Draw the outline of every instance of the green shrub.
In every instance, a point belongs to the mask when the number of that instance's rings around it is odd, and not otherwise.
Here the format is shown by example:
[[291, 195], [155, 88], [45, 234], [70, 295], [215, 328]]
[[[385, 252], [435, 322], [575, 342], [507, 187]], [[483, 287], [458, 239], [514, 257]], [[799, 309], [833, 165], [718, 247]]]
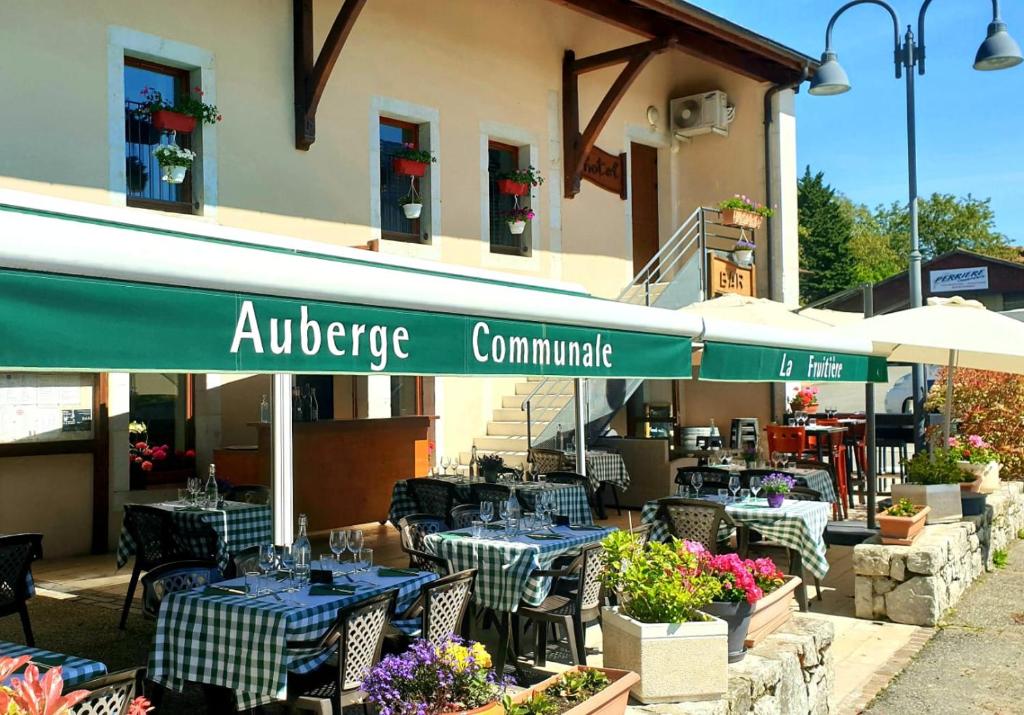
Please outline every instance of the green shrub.
[[995, 567], [1002, 569], [1008, 564], [1008, 551], [1005, 549], [996, 549], [993, 553], [993, 563]]
[[961, 470], [958, 465], [956, 455], [949, 449], [937, 448], [927, 452], [917, 452], [913, 458], [904, 462], [907, 482], [926, 485], [957, 484], [963, 481], [972, 481], [975, 477]]

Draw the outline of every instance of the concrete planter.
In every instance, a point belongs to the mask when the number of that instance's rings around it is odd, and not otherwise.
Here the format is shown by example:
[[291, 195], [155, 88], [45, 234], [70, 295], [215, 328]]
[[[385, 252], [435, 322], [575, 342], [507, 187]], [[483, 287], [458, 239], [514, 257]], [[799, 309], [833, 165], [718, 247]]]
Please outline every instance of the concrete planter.
[[754, 604], [751, 616], [745, 646], [750, 648], [756, 645], [781, 626], [791, 619], [792, 611], [792, 606], [795, 600], [794, 596], [796, 588], [801, 587], [802, 580], [798, 577], [790, 576], [781, 587], [766, 595]]
[[604, 647], [604, 664], [608, 667], [635, 672], [640, 680], [631, 689], [632, 695], [642, 703], [659, 703], [718, 699], [726, 692], [728, 685], [728, 627], [725, 622], [712, 616], [701, 622], [648, 624], [639, 622], [620, 613], [618, 608], [603, 608]]
[[[561, 715], [623, 715], [628, 704], [630, 689], [639, 682], [639, 676], [632, 672], [608, 668], [593, 668], [582, 666], [576, 666], [565, 672], [596, 670], [605, 674], [611, 682], [608, 687], [568, 710]], [[514, 700], [520, 703], [553, 685], [563, 677], [566, 673], [558, 673], [516, 696]]]
[[892, 499], [894, 504], [902, 498], [906, 498], [916, 505], [930, 506], [930, 510], [926, 518], [926, 524], [947, 523], [960, 521], [963, 515], [961, 507], [960, 494], [960, 487], [956, 484], [932, 485], [908, 484], [894, 484], [892, 488]]
[[930, 506], [921, 506], [913, 516], [908, 517], [896, 516], [885, 513], [878, 514], [876, 518], [880, 531], [880, 537], [883, 544], [909, 546], [923, 529], [930, 510]]

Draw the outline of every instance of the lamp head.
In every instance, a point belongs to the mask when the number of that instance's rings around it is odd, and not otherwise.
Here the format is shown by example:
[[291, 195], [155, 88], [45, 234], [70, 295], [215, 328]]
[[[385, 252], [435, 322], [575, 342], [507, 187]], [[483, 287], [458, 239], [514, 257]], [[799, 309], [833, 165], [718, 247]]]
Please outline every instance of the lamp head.
[[822, 54], [821, 63], [810, 83], [809, 94], [817, 96], [824, 96], [840, 94], [849, 91], [851, 87], [847, 74], [838, 61], [837, 54], [832, 51], [827, 51]]
[[988, 71], [1010, 68], [1019, 64], [1024, 60], [1020, 47], [1007, 31], [1005, 23], [998, 21], [994, 21], [988, 25], [987, 38], [983, 41], [977, 52], [973, 66], [975, 70]]

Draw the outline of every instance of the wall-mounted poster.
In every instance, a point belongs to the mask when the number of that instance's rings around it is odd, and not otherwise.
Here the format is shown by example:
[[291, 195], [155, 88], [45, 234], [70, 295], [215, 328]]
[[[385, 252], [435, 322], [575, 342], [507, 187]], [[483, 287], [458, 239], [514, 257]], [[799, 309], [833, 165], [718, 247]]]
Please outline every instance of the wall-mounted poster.
[[92, 376], [75, 373], [1, 373], [0, 378], [0, 443], [17, 443], [88, 439], [93, 438], [92, 409], [94, 380]]

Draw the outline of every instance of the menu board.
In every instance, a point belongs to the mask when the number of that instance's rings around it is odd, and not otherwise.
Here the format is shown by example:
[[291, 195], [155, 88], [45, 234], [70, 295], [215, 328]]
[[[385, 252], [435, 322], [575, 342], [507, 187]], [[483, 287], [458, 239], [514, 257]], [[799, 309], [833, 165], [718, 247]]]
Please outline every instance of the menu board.
[[92, 410], [94, 380], [91, 375], [75, 373], [1, 373], [0, 378], [0, 443], [18, 443], [93, 439]]

